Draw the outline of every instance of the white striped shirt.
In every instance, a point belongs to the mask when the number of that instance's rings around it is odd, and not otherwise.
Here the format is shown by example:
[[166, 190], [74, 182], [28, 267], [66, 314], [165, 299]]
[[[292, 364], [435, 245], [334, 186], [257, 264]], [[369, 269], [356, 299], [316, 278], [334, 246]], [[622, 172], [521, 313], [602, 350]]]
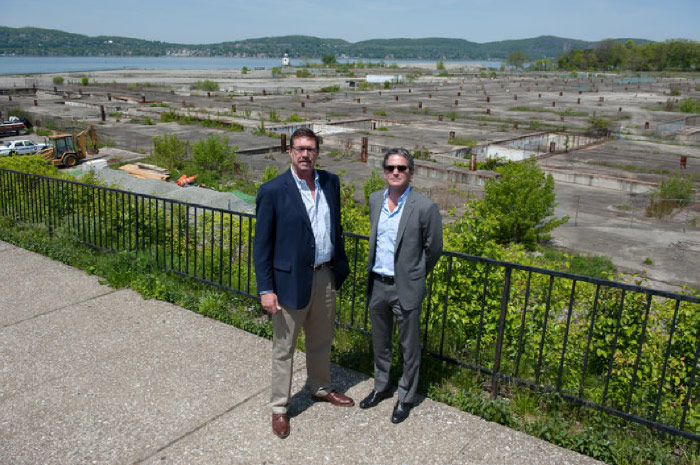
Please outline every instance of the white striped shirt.
[[327, 201], [319, 183], [318, 173], [314, 170], [315, 193], [315, 200], [306, 182], [298, 177], [292, 168], [291, 171], [295, 180], [300, 193], [310, 221], [314, 236], [315, 242], [315, 266], [330, 261], [333, 256], [333, 246], [330, 235], [331, 231], [331, 223], [330, 212]]

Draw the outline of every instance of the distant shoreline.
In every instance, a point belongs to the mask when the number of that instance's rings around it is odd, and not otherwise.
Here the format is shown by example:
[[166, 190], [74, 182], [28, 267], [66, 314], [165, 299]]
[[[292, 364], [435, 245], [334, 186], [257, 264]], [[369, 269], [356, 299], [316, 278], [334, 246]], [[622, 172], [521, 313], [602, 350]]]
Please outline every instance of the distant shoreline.
[[[32, 56], [0, 56], [0, 75], [68, 73], [97, 71], [136, 70], [185, 70], [189, 69], [220, 70], [239, 70], [245, 67], [249, 69], [270, 69], [274, 67], [282, 66], [282, 60], [278, 58], [179, 57], [151, 57], [145, 56], [123, 57], [113, 56], [93, 57], [71, 56], [50, 57]], [[420, 60], [416, 59], [394, 60], [349, 59], [338, 59], [339, 63], [355, 62], [370, 63], [385, 63], [388, 71], [393, 64], [400, 67], [412, 66], [434, 67], [438, 60]], [[447, 67], [478, 66], [486, 68], [499, 68], [502, 60], [443, 60]], [[302, 66], [307, 63], [320, 63], [320, 59], [294, 59], [289, 60], [293, 66]]]

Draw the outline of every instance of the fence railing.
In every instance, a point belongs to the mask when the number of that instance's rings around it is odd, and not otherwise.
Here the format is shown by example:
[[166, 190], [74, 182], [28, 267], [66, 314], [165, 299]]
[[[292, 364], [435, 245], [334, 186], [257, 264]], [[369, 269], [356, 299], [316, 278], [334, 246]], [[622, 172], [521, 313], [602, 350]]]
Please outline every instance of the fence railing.
[[[446, 251], [428, 280], [428, 294], [423, 308], [422, 339], [425, 354], [446, 362], [471, 369], [490, 377], [490, 392], [496, 397], [503, 382], [520, 384], [537, 391], [556, 393], [567, 400], [696, 441], [700, 430], [700, 388], [696, 382], [700, 352], [700, 298], [692, 296]], [[151, 254], [161, 268], [257, 299], [252, 259], [253, 215], [70, 181], [0, 169], [0, 215], [19, 221], [43, 224], [51, 231], [61, 228], [77, 240], [89, 246], [112, 252], [133, 251]], [[368, 237], [348, 232], [344, 235], [352, 274], [338, 294], [337, 325], [362, 332], [371, 331], [365, 298]]]

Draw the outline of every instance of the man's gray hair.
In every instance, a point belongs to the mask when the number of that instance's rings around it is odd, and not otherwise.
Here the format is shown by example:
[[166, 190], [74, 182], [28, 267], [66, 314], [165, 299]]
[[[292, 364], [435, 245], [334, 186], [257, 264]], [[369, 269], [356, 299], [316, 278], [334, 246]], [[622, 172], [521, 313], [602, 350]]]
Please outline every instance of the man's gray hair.
[[388, 158], [392, 155], [401, 155], [406, 159], [409, 171], [414, 172], [414, 161], [413, 157], [407, 149], [401, 148], [392, 148], [385, 151], [384, 156], [382, 163], [382, 168], [386, 168]]

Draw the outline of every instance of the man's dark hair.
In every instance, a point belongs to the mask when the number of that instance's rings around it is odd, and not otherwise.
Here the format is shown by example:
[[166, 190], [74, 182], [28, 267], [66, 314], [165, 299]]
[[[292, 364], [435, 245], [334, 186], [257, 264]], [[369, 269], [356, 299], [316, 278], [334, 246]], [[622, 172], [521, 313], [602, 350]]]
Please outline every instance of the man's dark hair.
[[294, 140], [297, 138], [304, 137], [313, 138], [316, 143], [316, 149], [318, 150], [320, 147], [320, 140], [318, 136], [314, 132], [314, 131], [306, 127], [303, 127], [296, 130], [292, 135], [290, 139], [290, 146], [294, 147]]
[[409, 171], [414, 172], [414, 161], [413, 157], [407, 149], [401, 148], [393, 148], [385, 151], [384, 157], [382, 163], [382, 168], [386, 168], [388, 158], [392, 155], [400, 155], [406, 158]]

